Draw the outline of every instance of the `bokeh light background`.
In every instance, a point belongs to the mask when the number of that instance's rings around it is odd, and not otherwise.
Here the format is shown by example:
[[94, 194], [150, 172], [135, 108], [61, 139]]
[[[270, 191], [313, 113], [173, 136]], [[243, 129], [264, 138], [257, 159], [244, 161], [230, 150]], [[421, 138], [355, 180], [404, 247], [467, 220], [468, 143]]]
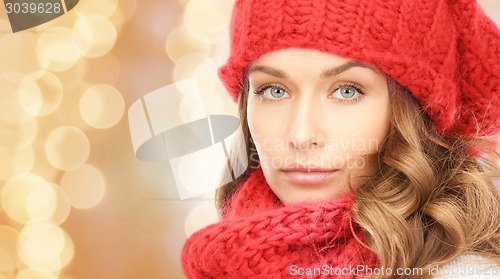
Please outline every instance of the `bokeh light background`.
[[[62, 17], [26, 31], [12, 34], [4, 5], [0, 9], [0, 279], [138, 279], [183, 278], [180, 261], [182, 245], [190, 233], [218, 219], [211, 195], [183, 201], [179, 198], [168, 163], [146, 163], [134, 158], [126, 116], [128, 107], [143, 95], [171, 83], [192, 77], [197, 79], [207, 112], [221, 114], [236, 114], [236, 106], [227, 95], [216, 74], [216, 69], [228, 56], [228, 28], [233, 0], [153, 0], [141, 2], [137, 0], [82, 0], [74, 9]], [[496, 22], [500, 24], [500, 0], [481, 0], [481, 5]]]

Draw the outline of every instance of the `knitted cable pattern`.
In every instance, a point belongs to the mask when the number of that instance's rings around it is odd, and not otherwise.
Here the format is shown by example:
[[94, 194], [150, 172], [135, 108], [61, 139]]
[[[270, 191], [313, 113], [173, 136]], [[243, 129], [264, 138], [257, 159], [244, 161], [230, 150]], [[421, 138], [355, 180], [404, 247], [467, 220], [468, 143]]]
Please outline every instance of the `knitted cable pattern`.
[[459, 137], [468, 137], [480, 135], [494, 135], [500, 131], [500, 32], [497, 26], [486, 16], [475, 0], [263, 0], [236, 0], [230, 30], [231, 44], [230, 55], [226, 64], [219, 69], [219, 76], [236, 102], [239, 95], [248, 66], [262, 55], [277, 50], [291, 47], [316, 49], [372, 64], [402, 85], [409, 89], [432, 120], [438, 132], [446, 136]]
[[[312, 203], [303, 203], [285, 206], [281, 204], [266, 182], [260, 167], [253, 172], [232, 197], [223, 213], [222, 220], [195, 233], [187, 240], [182, 253], [182, 262], [185, 274], [191, 279], [212, 278], [319, 278], [332, 277], [334, 270], [339, 271], [345, 267], [344, 271], [363, 266], [373, 268], [377, 266], [378, 261], [375, 255], [358, 241], [363, 239], [363, 231], [359, 226], [351, 221], [352, 194], [343, 194], [329, 200]], [[310, 276], [294, 276], [293, 266], [305, 268], [320, 268], [327, 266], [330, 271]], [[359, 274], [351, 273], [341, 278], [356, 278]]]

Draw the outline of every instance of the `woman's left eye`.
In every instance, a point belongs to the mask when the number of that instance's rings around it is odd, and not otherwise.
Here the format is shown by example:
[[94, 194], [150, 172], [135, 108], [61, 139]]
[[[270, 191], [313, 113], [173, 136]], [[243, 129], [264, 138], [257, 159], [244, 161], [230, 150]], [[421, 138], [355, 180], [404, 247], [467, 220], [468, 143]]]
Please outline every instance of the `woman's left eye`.
[[351, 101], [355, 100], [359, 98], [364, 94], [362, 90], [356, 86], [352, 85], [342, 85], [335, 90], [332, 95], [333, 97], [342, 101]]
[[278, 101], [290, 97], [290, 95], [284, 87], [276, 85], [266, 85], [262, 86], [256, 90], [255, 90], [254, 94], [258, 95], [263, 101]]
[[263, 91], [263, 92], [266, 97], [272, 99], [278, 99], [282, 98], [286, 95], [288, 94], [283, 88], [276, 86], [271, 86], [267, 88]]

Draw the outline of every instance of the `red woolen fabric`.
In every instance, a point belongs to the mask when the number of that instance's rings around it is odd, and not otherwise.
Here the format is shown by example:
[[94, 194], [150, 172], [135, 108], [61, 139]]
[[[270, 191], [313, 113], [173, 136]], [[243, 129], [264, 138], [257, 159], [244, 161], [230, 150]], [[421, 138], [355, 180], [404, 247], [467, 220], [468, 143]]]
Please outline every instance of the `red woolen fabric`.
[[236, 102], [239, 95], [248, 66], [260, 56], [275, 50], [292, 47], [316, 49], [372, 64], [410, 90], [433, 121], [436, 128], [443, 135], [457, 137], [467, 137], [479, 135], [492, 135], [500, 132], [500, 33], [497, 26], [487, 18], [475, 0], [260, 0], [236, 0], [231, 25], [231, 45], [230, 56], [226, 64], [219, 69], [219, 76]]
[[[189, 279], [218, 278], [333, 278], [336, 272], [351, 270], [361, 266], [373, 268], [379, 264], [376, 256], [360, 242], [363, 238], [363, 230], [351, 220], [352, 194], [343, 194], [327, 200], [283, 206], [267, 184], [260, 168], [253, 172], [232, 197], [225, 209], [221, 221], [196, 232], [187, 240], [182, 253], [183, 270]], [[329, 269], [328, 274], [323, 272], [312, 276], [292, 276], [300, 268], [321, 268], [326, 267]], [[357, 274], [349, 271], [344, 278], [357, 278]]]

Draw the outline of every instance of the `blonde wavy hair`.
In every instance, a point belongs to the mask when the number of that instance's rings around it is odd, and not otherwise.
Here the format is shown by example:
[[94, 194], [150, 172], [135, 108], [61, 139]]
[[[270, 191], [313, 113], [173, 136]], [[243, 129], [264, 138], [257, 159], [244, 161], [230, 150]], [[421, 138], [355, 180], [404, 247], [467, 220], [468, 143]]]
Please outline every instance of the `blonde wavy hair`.
[[[466, 139], [448, 138], [442, 136], [435, 131], [429, 118], [407, 90], [390, 79], [388, 85], [391, 101], [391, 120], [390, 131], [379, 153], [369, 156], [379, 162], [379, 171], [360, 187], [353, 190], [356, 200], [353, 210], [353, 219], [365, 229], [365, 244], [379, 256], [381, 266], [395, 270], [399, 268], [422, 268], [423, 275], [404, 276], [407, 278], [421, 278], [430, 277], [427, 270], [450, 262], [458, 256], [465, 254], [474, 254], [490, 259], [492, 263], [500, 264], [500, 195], [493, 182], [495, 178], [500, 178], [500, 169], [494, 162], [500, 158], [491, 143], [496, 139], [477, 137]], [[230, 156], [232, 165], [247, 166], [244, 174], [232, 182], [218, 189], [216, 197], [217, 206], [221, 209], [238, 187], [259, 164], [257, 152], [249, 131], [246, 114], [247, 110], [248, 87], [246, 81], [238, 103], [244, 141], [241, 146], [246, 152], [236, 149]], [[391, 276], [382, 276], [379, 278], [391, 278]]]

